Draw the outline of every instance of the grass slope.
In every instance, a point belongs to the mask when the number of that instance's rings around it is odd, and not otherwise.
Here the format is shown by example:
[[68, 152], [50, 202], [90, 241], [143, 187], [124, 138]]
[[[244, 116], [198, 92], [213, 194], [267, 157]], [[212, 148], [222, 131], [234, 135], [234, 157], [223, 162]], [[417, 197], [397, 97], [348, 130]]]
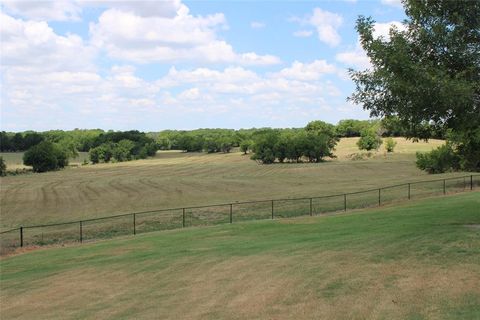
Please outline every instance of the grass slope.
[[159, 152], [156, 158], [122, 163], [78, 167], [55, 172], [4, 177], [0, 179], [0, 200], [1, 214], [0, 229], [4, 230], [20, 226], [77, 220], [109, 215], [162, 208], [202, 205], [235, 201], [324, 195], [355, 191], [411, 181], [455, 176], [465, 174], [459, 173], [431, 176], [415, 168], [415, 152], [428, 150], [444, 142], [432, 140], [428, 143], [419, 143], [398, 139], [397, 151], [393, 154], [384, 155], [383, 151], [377, 153], [372, 159], [356, 161], [349, 160], [347, 156], [358, 151], [355, 145], [357, 138], [342, 139], [337, 148], [338, 159], [318, 164], [288, 164], [260, 165], [239, 153], [225, 154], [203, 154], [172, 152]]
[[71, 247], [46, 249], [1, 259], [0, 297], [2, 318], [9, 319], [248, 319], [480, 319], [480, 192], [412, 202], [407, 205], [332, 216], [265, 221], [171, 231]]

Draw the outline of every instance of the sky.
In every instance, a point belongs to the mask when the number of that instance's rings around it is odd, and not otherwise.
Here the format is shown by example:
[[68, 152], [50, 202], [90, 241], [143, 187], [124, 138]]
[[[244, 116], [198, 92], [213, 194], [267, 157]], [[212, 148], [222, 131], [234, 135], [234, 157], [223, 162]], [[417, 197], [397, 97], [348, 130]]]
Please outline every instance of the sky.
[[165, 1], [0, 1], [0, 93], [0, 130], [13, 131], [88, 128], [153, 131], [168, 129], [278, 127], [302, 127], [314, 119], [334, 123], [342, 119], [369, 119], [368, 112], [346, 100], [355, 88], [347, 73], [348, 68], [362, 70], [369, 67], [369, 61], [359, 43], [354, 24], [359, 15], [370, 16], [376, 21], [375, 35], [386, 37], [392, 24], [400, 28], [405, 15], [399, 0], [357, 1]]

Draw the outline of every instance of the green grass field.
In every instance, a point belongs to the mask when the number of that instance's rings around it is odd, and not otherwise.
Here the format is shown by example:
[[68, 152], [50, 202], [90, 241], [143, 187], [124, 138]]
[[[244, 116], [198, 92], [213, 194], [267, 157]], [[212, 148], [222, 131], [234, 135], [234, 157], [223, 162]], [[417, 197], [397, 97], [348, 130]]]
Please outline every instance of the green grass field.
[[479, 319], [480, 312], [480, 192], [472, 192], [458, 195], [414, 201], [400, 206], [328, 216], [251, 222], [153, 233], [94, 243], [36, 250], [0, 259], [1, 319], [289, 319]]
[[173, 151], [159, 152], [155, 158], [122, 163], [81, 166], [54, 172], [3, 177], [0, 184], [1, 230], [20, 226], [77, 220], [130, 212], [175, 207], [204, 205], [240, 201], [328, 195], [374, 188], [412, 181], [460, 176], [466, 173], [454, 173], [431, 176], [415, 168], [415, 152], [430, 150], [444, 142], [431, 139], [429, 143], [414, 143], [399, 138], [395, 154], [385, 154], [383, 149], [367, 160], [351, 160], [348, 155], [358, 152], [355, 145], [356, 137], [340, 141], [336, 153], [339, 157], [323, 163], [292, 163], [268, 165], [260, 165], [238, 152], [227, 154], [182, 153]]

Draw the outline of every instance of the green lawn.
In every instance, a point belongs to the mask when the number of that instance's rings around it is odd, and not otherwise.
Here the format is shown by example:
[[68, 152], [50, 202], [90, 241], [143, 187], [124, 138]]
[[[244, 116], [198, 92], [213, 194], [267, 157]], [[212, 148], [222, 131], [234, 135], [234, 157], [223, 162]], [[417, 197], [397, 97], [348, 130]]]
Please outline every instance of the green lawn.
[[480, 319], [480, 192], [472, 192], [458, 195], [415, 201], [396, 207], [373, 209], [338, 215], [252, 222], [151, 233], [95, 243], [37, 250], [0, 259], [1, 319], [290, 319]]

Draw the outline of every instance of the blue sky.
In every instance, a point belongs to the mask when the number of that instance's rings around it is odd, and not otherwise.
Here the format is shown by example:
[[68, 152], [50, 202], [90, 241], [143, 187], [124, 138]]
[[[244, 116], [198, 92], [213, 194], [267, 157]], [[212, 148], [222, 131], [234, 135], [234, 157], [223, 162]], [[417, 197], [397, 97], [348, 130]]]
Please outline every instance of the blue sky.
[[77, 1], [2, 1], [0, 15], [1, 71], [1, 130], [10, 131], [91, 128], [122, 130], [133, 129], [156, 131], [165, 129], [278, 127], [300, 127], [312, 120], [318, 119], [333, 123], [346, 118], [367, 119], [369, 114], [346, 100], [354, 88], [347, 74], [347, 68], [366, 69], [370, 63], [359, 45], [354, 23], [359, 15], [372, 16], [376, 22], [376, 35], [387, 37], [390, 24], [401, 28], [400, 22], [406, 17], [398, 0], [363, 1], [184, 1]]

